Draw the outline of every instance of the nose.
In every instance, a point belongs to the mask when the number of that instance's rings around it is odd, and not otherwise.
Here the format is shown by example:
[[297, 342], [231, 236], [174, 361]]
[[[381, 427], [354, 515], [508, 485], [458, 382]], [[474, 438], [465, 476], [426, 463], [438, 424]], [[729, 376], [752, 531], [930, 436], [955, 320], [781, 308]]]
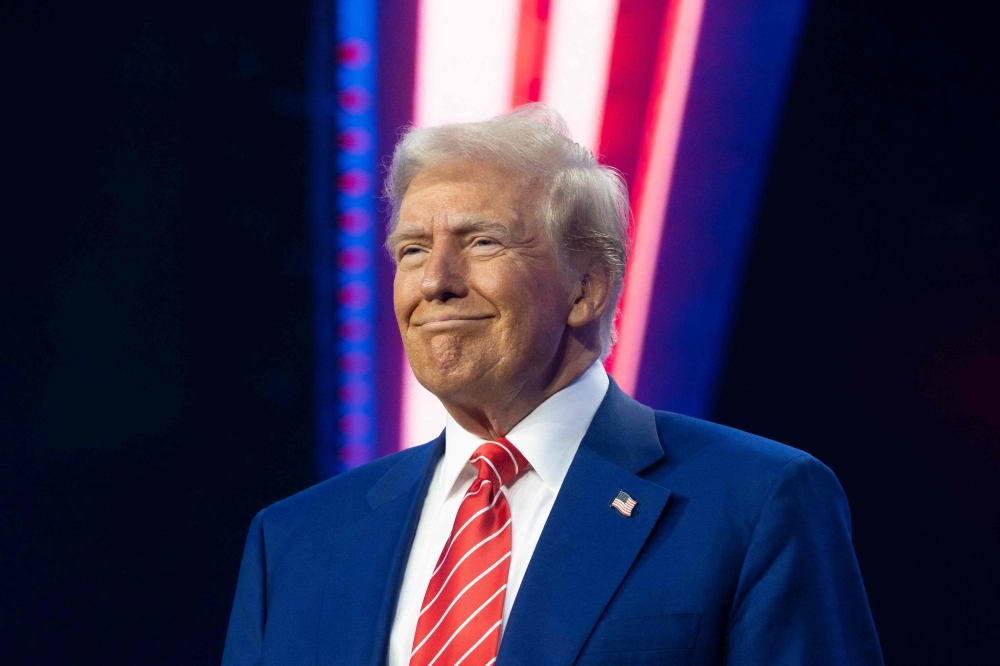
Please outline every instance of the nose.
[[425, 300], [430, 301], [438, 300], [443, 301], [464, 297], [468, 291], [465, 275], [464, 261], [457, 247], [451, 242], [436, 242], [424, 266], [424, 270], [421, 282], [421, 292]]

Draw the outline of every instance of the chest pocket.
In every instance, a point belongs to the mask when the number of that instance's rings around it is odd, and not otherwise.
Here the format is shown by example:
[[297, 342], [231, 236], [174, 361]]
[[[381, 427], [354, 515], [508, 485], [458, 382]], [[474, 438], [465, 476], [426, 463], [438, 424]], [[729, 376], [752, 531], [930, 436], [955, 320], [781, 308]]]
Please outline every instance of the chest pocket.
[[606, 618], [596, 625], [577, 662], [582, 666], [586, 664], [664, 664], [685, 663], [691, 649], [695, 647], [700, 627], [701, 614], [672, 614], [655, 616]]

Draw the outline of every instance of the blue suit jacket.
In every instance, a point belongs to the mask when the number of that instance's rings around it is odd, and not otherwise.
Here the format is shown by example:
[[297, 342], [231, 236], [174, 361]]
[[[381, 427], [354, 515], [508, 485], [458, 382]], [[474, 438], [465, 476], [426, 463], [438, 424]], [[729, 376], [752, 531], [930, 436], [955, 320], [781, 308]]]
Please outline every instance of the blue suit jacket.
[[[553, 666], [613, 664], [881, 665], [880, 650], [851, 541], [849, 512], [843, 492], [831, 470], [806, 453], [748, 434], [676, 414], [656, 412], [628, 398], [613, 382], [569, 470], [525, 574], [501, 641], [497, 666]], [[223, 658], [224, 666], [250, 665], [371, 666], [384, 665], [397, 596], [425, 494], [444, 445], [444, 434], [433, 442], [389, 456], [319, 484], [258, 513], [250, 527]], [[629, 518], [608, 505], [621, 489], [639, 502]]]

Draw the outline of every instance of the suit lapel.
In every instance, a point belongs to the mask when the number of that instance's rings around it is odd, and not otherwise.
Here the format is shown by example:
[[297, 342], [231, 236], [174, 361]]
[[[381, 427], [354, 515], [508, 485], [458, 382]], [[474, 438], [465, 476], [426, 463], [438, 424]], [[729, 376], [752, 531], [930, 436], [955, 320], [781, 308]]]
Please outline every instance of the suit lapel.
[[[638, 555], [666, 505], [670, 491], [635, 475], [663, 458], [652, 410], [628, 398], [613, 382], [595, 417], [567, 474], [525, 574], [503, 636], [497, 662], [500, 666], [551, 666], [572, 664], [593, 628]], [[638, 502], [630, 517], [623, 516], [609, 505], [622, 489]]]
[[[389, 634], [405, 568], [426, 493], [438, 460], [444, 451], [444, 432], [434, 442], [413, 451], [385, 474], [364, 496], [372, 511], [343, 537], [343, 549], [332, 558], [326, 581], [325, 598], [320, 621], [318, 664], [322, 666], [367, 664], [377, 666], [386, 662]], [[372, 632], [360, 627], [374, 627]]]

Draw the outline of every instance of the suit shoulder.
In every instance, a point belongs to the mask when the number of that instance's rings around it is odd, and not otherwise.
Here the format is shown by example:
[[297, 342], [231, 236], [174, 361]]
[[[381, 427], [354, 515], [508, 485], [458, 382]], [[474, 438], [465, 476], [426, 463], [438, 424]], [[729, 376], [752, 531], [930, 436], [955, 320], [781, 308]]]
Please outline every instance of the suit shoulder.
[[846, 514], [846, 499], [834, 473], [824, 464], [806, 452], [768, 439], [725, 426], [694, 418], [666, 412], [656, 412], [657, 429], [665, 454], [664, 464], [655, 472], [656, 480], [682, 496], [699, 498], [717, 513], [730, 516], [744, 534], [748, 535], [769, 498], [777, 497], [781, 501], [796, 501], [812, 507], [836, 508]]
[[358, 508], [365, 502], [366, 493], [393, 468], [402, 463], [425, 454], [429, 443], [398, 452], [365, 464], [304, 489], [267, 507], [261, 512], [263, 521], [268, 525], [314, 519], [333, 512], [345, 515]]
[[726, 426], [700, 419], [664, 411], [655, 411], [657, 429], [661, 440], [669, 455], [679, 458], [695, 455], [716, 454], [756, 461], [761, 464], [783, 466], [791, 460], [807, 454], [799, 449], [759, 436]]
[[657, 429], [665, 454], [667, 471], [698, 476], [702, 473], [720, 481], [729, 480], [743, 485], [768, 487], [785, 474], [795, 475], [804, 470], [813, 470], [833, 476], [827, 467], [806, 452], [772, 440], [708, 421], [663, 411], [655, 411]]

